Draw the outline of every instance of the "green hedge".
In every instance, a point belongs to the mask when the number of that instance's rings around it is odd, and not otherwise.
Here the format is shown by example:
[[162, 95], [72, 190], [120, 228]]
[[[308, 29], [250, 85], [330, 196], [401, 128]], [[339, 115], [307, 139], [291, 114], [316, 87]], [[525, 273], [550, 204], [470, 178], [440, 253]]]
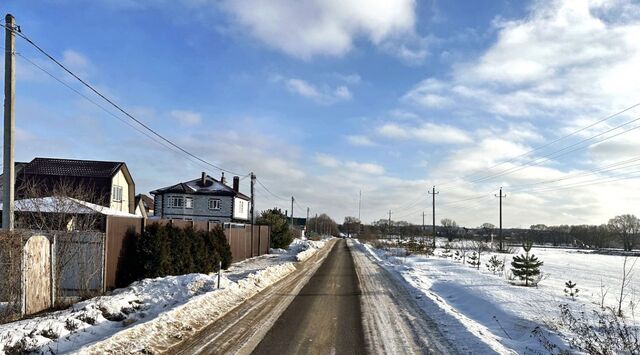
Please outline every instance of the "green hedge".
[[231, 250], [223, 231], [222, 227], [218, 226], [209, 232], [196, 230], [191, 227], [185, 228], [180, 228], [169, 225], [152, 224], [147, 226], [142, 234], [128, 233], [123, 250], [127, 253], [121, 256], [122, 263], [118, 268], [117, 287], [125, 287], [132, 282], [141, 279], [193, 273], [209, 273], [217, 271], [219, 262], [222, 261], [222, 269], [228, 268], [232, 260]]

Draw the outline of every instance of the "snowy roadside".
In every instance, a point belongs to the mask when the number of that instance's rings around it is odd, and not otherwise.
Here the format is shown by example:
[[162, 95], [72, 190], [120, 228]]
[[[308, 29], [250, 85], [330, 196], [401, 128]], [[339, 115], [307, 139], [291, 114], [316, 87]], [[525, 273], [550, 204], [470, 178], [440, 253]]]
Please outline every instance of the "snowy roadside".
[[[550, 332], [546, 324], [553, 324], [559, 318], [560, 304], [568, 304], [575, 310], [586, 314], [599, 308], [601, 293], [609, 291], [604, 303], [611, 306], [615, 301], [615, 287], [620, 282], [622, 258], [618, 256], [584, 254], [580, 251], [538, 248], [533, 251], [545, 264], [541, 269], [547, 276], [536, 289], [511, 285], [505, 278], [488, 271], [484, 264], [492, 254], [483, 254], [480, 270], [450, 259], [417, 255], [400, 257], [398, 252], [376, 249], [367, 244], [362, 244], [370, 256], [386, 269], [396, 274], [401, 283], [414, 294], [419, 304], [436, 322], [442, 333], [454, 344], [463, 344], [481, 340], [497, 353], [526, 353], [547, 352], [532, 332], [538, 326], [550, 341], [566, 348], [566, 338]], [[570, 279], [577, 283], [581, 291], [575, 301], [564, 294], [564, 282]], [[507, 264], [512, 256], [501, 254], [500, 259], [506, 257]]]
[[64, 353], [78, 351], [85, 353], [111, 351], [119, 352], [142, 351], [149, 345], [171, 344], [220, 317], [241, 303], [294, 271], [296, 261], [308, 258], [326, 243], [295, 239], [288, 250], [281, 250], [275, 254], [264, 255], [235, 264], [221, 274], [221, 288], [217, 289], [217, 274], [192, 274], [141, 280], [125, 288], [115, 290], [104, 296], [97, 297], [75, 304], [71, 308], [16, 322], [0, 325], [0, 355], [30, 351], [45, 353]]

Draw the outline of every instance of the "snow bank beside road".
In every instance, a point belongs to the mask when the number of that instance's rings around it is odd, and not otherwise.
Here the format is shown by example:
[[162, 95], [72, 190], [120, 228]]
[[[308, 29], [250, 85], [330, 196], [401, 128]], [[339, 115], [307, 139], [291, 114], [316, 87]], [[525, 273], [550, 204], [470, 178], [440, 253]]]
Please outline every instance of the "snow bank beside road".
[[[532, 333], [536, 327], [555, 322], [560, 314], [559, 304], [568, 304], [578, 312], [583, 311], [587, 314], [599, 308], [601, 292], [607, 292], [604, 305], [613, 306], [620, 287], [623, 257], [617, 256], [587, 254], [574, 250], [534, 248], [533, 253], [545, 262], [541, 270], [548, 275], [536, 289], [511, 285], [503, 277], [490, 273], [484, 265], [492, 254], [483, 254], [481, 270], [477, 270], [461, 263], [448, 259], [415, 255], [404, 257], [396, 257], [391, 253], [365, 245], [366, 250], [385, 268], [395, 273], [405, 286], [413, 292], [421, 306], [437, 322], [443, 333], [455, 344], [464, 344], [480, 339], [498, 353], [530, 353], [546, 351]], [[580, 292], [575, 302], [564, 294], [564, 283], [570, 279], [577, 283]], [[547, 337], [556, 344], [566, 347], [565, 339], [557, 334], [547, 333]], [[506, 257], [507, 269], [512, 256], [501, 254], [500, 260]], [[632, 311], [627, 304], [627, 313]]]
[[109, 294], [78, 303], [66, 310], [50, 313], [36, 318], [0, 325], [0, 354], [31, 350], [46, 353], [62, 353], [74, 351], [97, 341], [111, 338], [82, 350], [82, 352], [101, 352], [106, 350], [124, 352], [167, 346], [221, 316], [234, 307], [295, 270], [294, 262], [304, 253], [303, 259], [307, 258], [321, 247], [317, 242], [295, 240], [290, 249], [280, 254], [260, 256], [235, 264], [222, 274], [221, 289], [217, 289], [217, 275], [193, 274], [142, 280], [122, 289], [115, 290]]
[[317, 250], [321, 248], [326, 244], [326, 240], [318, 241], [305, 240], [295, 239], [295, 247], [302, 251], [297, 254], [297, 261], [302, 261], [306, 260], [316, 253]]

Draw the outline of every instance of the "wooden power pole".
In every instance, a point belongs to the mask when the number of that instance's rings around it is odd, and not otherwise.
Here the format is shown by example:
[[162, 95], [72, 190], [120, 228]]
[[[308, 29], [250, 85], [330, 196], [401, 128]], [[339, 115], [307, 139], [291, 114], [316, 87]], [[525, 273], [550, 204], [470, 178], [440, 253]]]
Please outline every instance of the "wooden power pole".
[[429, 192], [427, 193], [432, 195], [432, 247], [435, 251], [436, 245], [436, 215], [435, 200], [435, 196], [440, 193], [435, 191], [435, 186], [432, 187], [432, 192], [427, 191]]
[[14, 112], [15, 90], [15, 35], [14, 33], [17, 29], [14, 18], [11, 14], [7, 14], [5, 18], [5, 55], [4, 120], [3, 181], [3, 200], [2, 223], [3, 229], [7, 231], [13, 230], [14, 226], [14, 195], [15, 191], [14, 186], [15, 182], [14, 159], [14, 139], [15, 119]]
[[499, 194], [494, 196], [499, 197], [499, 250], [503, 252], [503, 240], [502, 221], [502, 202], [503, 198], [506, 198], [506, 193], [504, 196], [502, 191], [502, 187], [500, 187]]

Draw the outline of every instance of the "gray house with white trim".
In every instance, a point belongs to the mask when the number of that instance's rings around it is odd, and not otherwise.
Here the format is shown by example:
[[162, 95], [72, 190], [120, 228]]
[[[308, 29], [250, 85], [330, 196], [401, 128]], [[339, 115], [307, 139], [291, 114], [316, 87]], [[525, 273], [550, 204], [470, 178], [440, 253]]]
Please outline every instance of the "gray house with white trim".
[[154, 212], [156, 217], [167, 219], [172, 219], [215, 222], [220, 223], [232, 222], [245, 223], [250, 221], [250, 198], [239, 192], [239, 177], [235, 176], [233, 180], [233, 187], [226, 186], [223, 174], [220, 182], [203, 172], [200, 178], [155, 190], [150, 193], [154, 196]]

